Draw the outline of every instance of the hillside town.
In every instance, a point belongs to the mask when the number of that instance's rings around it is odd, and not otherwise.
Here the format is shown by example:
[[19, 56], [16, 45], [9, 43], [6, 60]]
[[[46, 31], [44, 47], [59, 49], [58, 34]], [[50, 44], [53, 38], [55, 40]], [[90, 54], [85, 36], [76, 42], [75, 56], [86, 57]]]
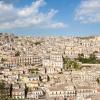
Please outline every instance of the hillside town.
[[12, 34], [4, 33], [0, 33], [0, 100], [100, 100], [100, 36], [75, 37], [59, 36], [46, 36], [42, 37], [34, 36], [19, 36]]

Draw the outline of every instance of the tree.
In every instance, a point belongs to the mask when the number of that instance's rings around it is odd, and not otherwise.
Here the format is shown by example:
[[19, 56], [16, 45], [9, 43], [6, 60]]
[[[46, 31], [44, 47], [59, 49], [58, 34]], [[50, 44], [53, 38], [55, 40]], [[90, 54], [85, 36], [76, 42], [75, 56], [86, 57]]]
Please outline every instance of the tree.
[[78, 56], [77, 60], [81, 61], [79, 62], [84, 62], [84, 54], [82, 53], [80, 54], [78, 54]]
[[73, 61], [73, 68], [76, 70], [80, 69], [80, 64], [75, 61]]
[[42, 79], [40, 75], [39, 77], [39, 81], [42, 82]]
[[33, 44], [38, 45], [42, 44], [41, 43], [40, 41], [37, 41]]
[[25, 98], [27, 98], [28, 88], [26, 84], [25, 85]]
[[98, 53], [98, 51], [94, 51], [93, 53], [96, 54], [94, 53]]
[[71, 60], [67, 57], [63, 57], [64, 69], [64, 70], [68, 70], [68, 69], [70, 65], [69, 63], [71, 63], [69, 61]]
[[65, 65], [70, 59], [67, 57], [63, 57], [63, 61]]
[[47, 74], [47, 82], [51, 81], [50, 80], [50, 78]]
[[90, 55], [89, 59], [91, 63], [96, 63], [96, 57], [94, 53], [90, 54]]
[[79, 59], [80, 58], [84, 58], [84, 54], [82, 53], [80, 54], [78, 54]]
[[2, 80], [0, 83], [0, 100], [9, 100], [10, 96], [9, 98], [9, 87], [6, 87], [6, 85]]
[[3, 63], [4, 62], [8, 60], [5, 58], [1, 58], [1, 62]]
[[12, 99], [12, 94], [13, 84], [11, 84], [10, 87], [10, 96]]
[[99, 85], [100, 83], [100, 79], [98, 77], [96, 80]]
[[80, 67], [79, 63], [74, 60], [72, 60], [68, 58], [64, 58], [63, 62], [64, 60], [64, 69], [66, 70], [70, 70], [75, 69], [76, 70], [80, 69]]
[[84, 54], [79, 54], [77, 59], [76, 60], [80, 61], [78, 62], [87, 63], [92, 63], [93, 64], [100, 63], [100, 60], [97, 59], [95, 55], [95, 52], [91, 53], [89, 56], [89, 58], [84, 58], [84, 55], [83, 57]]
[[45, 75], [47, 73], [47, 69], [45, 67]]
[[18, 50], [15, 54], [15, 56], [20, 56], [20, 52]]

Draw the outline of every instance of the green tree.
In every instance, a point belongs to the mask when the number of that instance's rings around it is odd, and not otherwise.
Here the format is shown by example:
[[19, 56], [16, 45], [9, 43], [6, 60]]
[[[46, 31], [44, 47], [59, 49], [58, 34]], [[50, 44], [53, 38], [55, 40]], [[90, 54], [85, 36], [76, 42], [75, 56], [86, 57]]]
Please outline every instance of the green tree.
[[47, 73], [47, 69], [45, 67], [45, 75]]
[[40, 75], [39, 77], [39, 81], [42, 82], [42, 79]]
[[84, 54], [82, 53], [80, 54], [78, 54], [78, 56], [77, 60], [81, 61], [79, 62], [84, 62]]
[[72, 60], [66, 57], [67, 58], [64, 58], [63, 62], [64, 60], [64, 70], [71, 70], [75, 69], [76, 70], [80, 69], [80, 64], [74, 60]]
[[80, 69], [80, 64], [75, 61], [73, 61], [73, 68], [76, 70]]
[[20, 56], [20, 52], [18, 50], [15, 54], [15, 56]]
[[84, 54], [79, 54], [77, 59], [76, 57], [76, 60], [80, 61], [78, 62], [87, 63], [91, 63], [89, 64], [93, 63], [92, 64], [100, 63], [100, 60], [97, 59], [95, 55], [95, 52], [91, 53], [89, 56], [89, 58], [84, 58], [84, 55], [83, 57]]
[[13, 84], [11, 84], [10, 87], [10, 96], [12, 99], [12, 94]]
[[89, 59], [90, 63], [96, 63], [96, 57], [94, 53], [90, 54], [90, 55]]
[[41, 43], [40, 41], [37, 41], [33, 44], [38, 45], [42, 44]]
[[27, 94], [29, 90], [26, 84], [25, 85], [25, 98], [27, 98]]
[[47, 82], [51, 81], [50, 80], [50, 78], [47, 74]]
[[100, 83], [100, 79], [98, 77], [96, 80], [99, 85]]
[[9, 94], [10, 90], [9, 92], [9, 87], [6, 87], [6, 85], [2, 80], [0, 83], [0, 100], [9, 100], [10, 99]]
[[8, 60], [5, 58], [1, 58], [1, 62], [3, 63], [4, 62]]
[[81, 58], [79, 59], [84, 58], [84, 54], [82, 53], [80, 54], [78, 54], [78, 58]]

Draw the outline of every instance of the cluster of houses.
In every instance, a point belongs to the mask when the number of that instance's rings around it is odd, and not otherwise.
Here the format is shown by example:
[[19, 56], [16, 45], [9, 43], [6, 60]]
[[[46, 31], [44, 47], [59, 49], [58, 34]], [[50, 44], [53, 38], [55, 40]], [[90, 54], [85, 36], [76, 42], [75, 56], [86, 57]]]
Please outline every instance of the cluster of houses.
[[96, 56], [99, 60], [100, 56], [100, 38], [99, 36], [85, 37], [34, 37], [16, 36], [8, 34], [0, 34], [0, 80], [2, 80], [7, 84], [9, 85], [9, 96], [14, 99], [31, 100], [100, 100], [98, 99], [93, 99], [95, 98], [99, 98], [100, 96], [100, 65], [98, 64], [81, 64], [81, 66], [85, 66], [80, 69], [81, 70], [65, 71], [64, 68], [64, 64], [63, 57], [76, 58], [77, 58], [79, 54], [83, 53], [85, 57], [89, 57], [90, 54], [94, 52], [96, 53]]

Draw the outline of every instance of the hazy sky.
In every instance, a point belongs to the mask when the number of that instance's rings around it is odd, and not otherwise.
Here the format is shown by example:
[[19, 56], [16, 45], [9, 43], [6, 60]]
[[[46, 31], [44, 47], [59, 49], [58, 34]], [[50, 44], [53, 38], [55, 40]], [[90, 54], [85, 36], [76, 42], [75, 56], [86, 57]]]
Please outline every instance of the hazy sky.
[[31, 35], [96, 35], [100, 35], [100, 0], [0, 0], [0, 32], [8, 32], [20, 34]]

